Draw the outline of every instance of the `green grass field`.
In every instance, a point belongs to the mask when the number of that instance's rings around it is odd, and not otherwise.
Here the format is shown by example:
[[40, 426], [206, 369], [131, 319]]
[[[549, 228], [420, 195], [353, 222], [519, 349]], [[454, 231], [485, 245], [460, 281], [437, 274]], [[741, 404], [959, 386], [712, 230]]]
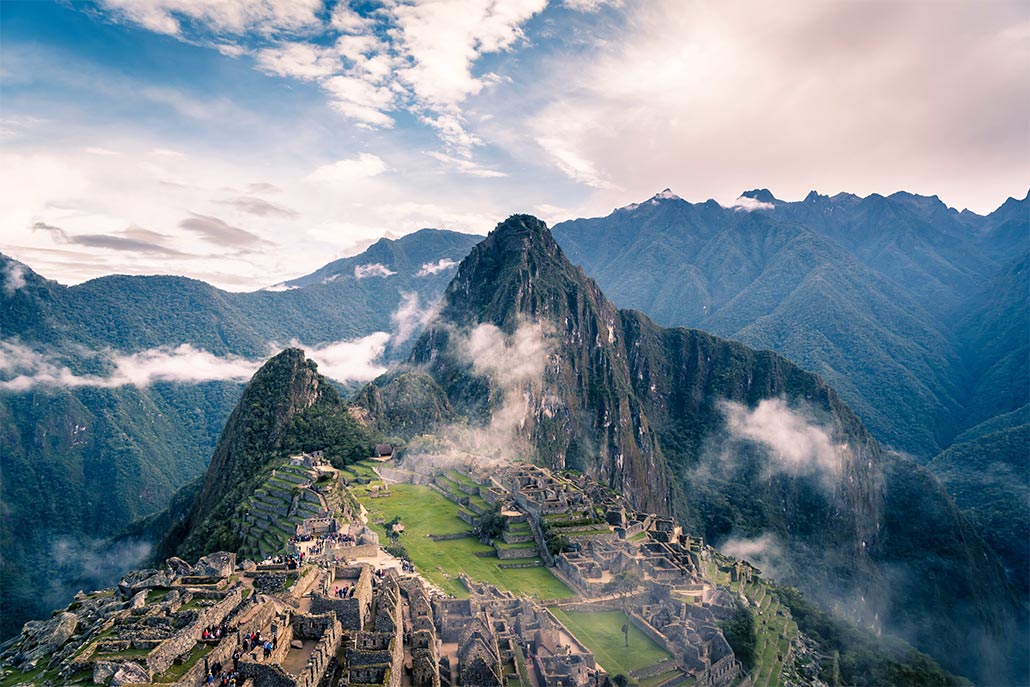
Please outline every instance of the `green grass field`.
[[[457, 577], [463, 572], [473, 579], [490, 583], [502, 589], [543, 599], [569, 598], [574, 593], [544, 567], [517, 569], [502, 569], [497, 566], [501, 561], [494, 557], [476, 557], [475, 552], [493, 552], [493, 547], [484, 545], [472, 537], [437, 542], [430, 539], [427, 534], [451, 534], [469, 531], [470, 526], [457, 517], [458, 506], [427, 486], [396, 484], [390, 486], [390, 496], [371, 499], [363, 489], [354, 491], [369, 513], [370, 522], [380, 519], [387, 522], [397, 515], [406, 528], [398, 540], [407, 550], [419, 572], [446, 591], [460, 597], [468, 596]], [[384, 543], [388, 543], [383, 526], [373, 524]]]
[[620, 673], [628, 676], [631, 671], [653, 665], [670, 656], [666, 651], [634, 626], [630, 625], [630, 647], [625, 647], [625, 639], [621, 629], [626, 620], [625, 615], [618, 611], [595, 613], [565, 612], [552, 607], [551, 612], [594, 654], [597, 661], [612, 675]]

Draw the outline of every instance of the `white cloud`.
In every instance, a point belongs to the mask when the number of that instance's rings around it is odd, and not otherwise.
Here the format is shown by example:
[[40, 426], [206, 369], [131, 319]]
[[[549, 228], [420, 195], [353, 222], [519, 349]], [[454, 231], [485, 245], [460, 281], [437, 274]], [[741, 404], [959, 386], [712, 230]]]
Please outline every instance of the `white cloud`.
[[264, 33], [291, 32], [312, 28], [321, 24], [316, 13], [322, 9], [322, 0], [100, 0], [102, 5], [124, 19], [140, 25], [152, 31], [170, 35], [179, 35], [183, 31], [182, 20], [195, 22], [205, 25], [209, 30], [220, 33], [241, 34], [251, 29]]
[[671, 1], [627, 4], [625, 30], [597, 35], [597, 47], [575, 56], [558, 51], [525, 89], [541, 105], [527, 115], [501, 116], [495, 135], [515, 155], [540, 137], [561, 141], [558, 165], [572, 178], [596, 188], [596, 169], [611, 175], [609, 181], [628, 193], [601, 187], [592, 200], [600, 211], [667, 185], [689, 190], [691, 199], [732, 198], [743, 189], [770, 185], [779, 197], [800, 199], [810, 190], [890, 193], [900, 189], [958, 200], [982, 212], [998, 206], [997, 188], [1019, 189], [1013, 180], [1030, 176], [1030, 159], [1023, 153], [1030, 144], [1030, 104], [1022, 87], [1030, 78], [1030, 54], [1026, 41], [1012, 40], [1008, 28], [1027, 25], [1030, 13], [1025, 3], [951, 4], [946, 9], [917, 2], [882, 4], [852, 3], [686, 3]]
[[[176, 347], [159, 347], [132, 354], [125, 354], [110, 350], [79, 353], [81, 357], [90, 358], [106, 367], [106, 372], [93, 374], [75, 374], [63, 358], [50, 351], [34, 349], [12, 341], [0, 341], [0, 391], [21, 392], [42, 386], [71, 388], [84, 387], [112, 388], [129, 385], [143, 387], [160, 382], [191, 383], [214, 381], [246, 382], [265, 361], [237, 356], [218, 356], [187, 344]], [[362, 338], [311, 346], [306, 349], [308, 357], [318, 363], [323, 374], [339, 381], [369, 381], [386, 370], [378, 363], [390, 338], [389, 333], [377, 332]], [[304, 347], [299, 342], [293, 341], [290, 345]], [[277, 350], [276, 345], [270, 345], [270, 350]]]
[[331, 14], [330, 21], [332, 28], [345, 33], [360, 33], [369, 29], [372, 22], [366, 18], [361, 16], [350, 7], [349, 0], [342, 0], [334, 6]]
[[440, 0], [435, 2], [420, 2], [410, 5], [398, 5], [394, 10], [400, 49], [411, 61], [411, 66], [401, 71], [400, 75], [424, 104], [434, 108], [453, 106], [461, 102], [468, 96], [480, 92], [485, 81], [472, 75], [471, 67], [481, 54], [506, 50], [522, 37], [521, 24], [546, 7], [546, 0]]
[[343, 382], [351, 381], [366, 382], [372, 380], [385, 372], [387, 368], [379, 362], [391, 335], [385, 332], [376, 332], [362, 338], [323, 345], [306, 347], [296, 342], [292, 344], [304, 348], [307, 356], [318, 364], [320, 373], [335, 380]]
[[733, 537], [722, 543], [718, 548], [721, 553], [742, 560], [746, 560], [760, 569], [766, 579], [784, 580], [789, 568], [789, 564], [782, 545], [776, 536], [771, 533], [765, 533], [758, 537], [749, 539]]
[[458, 263], [449, 258], [442, 258], [435, 263], [429, 262], [422, 264], [415, 276], [422, 277], [436, 274], [448, 269], [455, 267]]
[[549, 137], [537, 138], [537, 143], [549, 154], [560, 170], [573, 180], [598, 189], [608, 189], [613, 188], [613, 184], [598, 170], [594, 162], [568, 147], [568, 143], [562, 139]]
[[340, 68], [340, 57], [335, 51], [308, 43], [298, 42], [283, 42], [274, 47], [260, 49], [254, 56], [259, 69], [278, 76], [298, 78], [302, 80], [313, 80], [334, 75]]
[[562, 0], [562, 4], [571, 10], [588, 13], [595, 12], [607, 6], [618, 6], [622, 4], [622, 0]]
[[394, 344], [398, 345], [406, 341], [429, 322], [437, 311], [434, 305], [430, 305], [424, 308], [420, 306], [418, 293], [414, 292], [404, 292], [399, 307], [390, 317], [395, 330]]
[[12, 295], [26, 284], [24, 267], [20, 264], [12, 261], [7, 263], [3, 271], [4, 282], [3, 289], [8, 296]]
[[471, 361], [476, 373], [488, 376], [503, 388], [510, 388], [542, 380], [548, 356], [547, 340], [539, 323], [523, 323], [510, 339], [496, 326], [487, 323], [476, 326], [469, 334], [464, 346], [464, 352]]
[[370, 153], [361, 153], [353, 158], [336, 161], [319, 167], [306, 177], [307, 180], [330, 186], [337, 186], [346, 185], [357, 180], [377, 176], [388, 170], [385, 162], [379, 157]]
[[370, 277], [387, 277], [397, 274], [381, 263], [370, 263], [372, 264], [357, 265], [354, 269], [354, 277], [359, 280]]
[[110, 156], [114, 156], [120, 154], [115, 151], [106, 148], [93, 146], [83, 148], [83, 152], [94, 155]]
[[447, 166], [467, 175], [476, 177], [487, 178], [491, 178], [508, 177], [507, 173], [494, 169], [484, 167], [479, 164], [467, 159], [459, 158], [441, 152], [431, 151], [427, 154]]
[[132, 385], [143, 387], [155, 382], [244, 381], [252, 376], [261, 363], [239, 357], [219, 357], [186, 344], [174, 348], [166, 347], [151, 349], [135, 354], [119, 354], [111, 351], [95, 354], [109, 364], [110, 369], [106, 374], [80, 375], [73, 373], [63, 361], [52, 354], [7, 341], [0, 341], [0, 375], [7, 378], [0, 382], [0, 389], [8, 391], [25, 391], [37, 386], [84, 387], [114, 387]]
[[725, 207], [741, 211], [751, 212], [757, 210], [770, 210], [776, 208], [773, 203], [761, 201], [757, 199], [747, 196], [741, 196]]
[[725, 401], [720, 405], [726, 421], [726, 428], [731, 438], [750, 442], [764, 447], [770, 459], [765, 465], [770, 473], [781, 473], [794, 476], [813, 475], [821, 479], [827, 487], [832, 487], [842, 472], [844, 457], [848, 450], [847, 445], [836, 445], [831, 437], [833, 429], [815, 424], [801, 412], [790, 408], [784, 399], [764, 399], [752, 410], [739, 403]]

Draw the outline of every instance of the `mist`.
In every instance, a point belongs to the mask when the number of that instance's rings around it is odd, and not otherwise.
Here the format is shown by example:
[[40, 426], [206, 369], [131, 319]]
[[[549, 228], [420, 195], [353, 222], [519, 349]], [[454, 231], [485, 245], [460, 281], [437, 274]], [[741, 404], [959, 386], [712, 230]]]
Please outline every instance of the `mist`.
[[[230, 355], [219, 356], [188, 344], [152, 348], [137, 353], [125, 354], [110, 349], [98, 350], [80, 349], [73, 357], [51, 349], [34, 349], [13, 341], [0, 341], [0, 391], [23, 392], [39, 387], [77, 388], [82, 387], [114, 388], [124, 386], [146, 387], [157, 382], [192, 383], [223, 381], [242, 383], [249, 380], [265, 360]], [[376, 332], [357, 339], [333, 342], [307, 347], [306, 354], [319, 365], [322, 373], [337, 381], [369, 381], [387, 370], [381, 359], [391, 335], [385, 332]], [[103, 371], [89, 374], [74, 372], [69, 365], [89, 361]], [[273, 355], [283, 348], [280, 344], [269, 343], [269, 355]], [[295, 340], [288, 345], [304, 348], [304, 344]]]
[[[725, 419], [726, 432], [731, 441], [743, 441], [760, 447], [768, 458], [761, 468], [767, 478], [779, 474], [814, 477], [825, 487], [832, 489], [840, 477], [847, 445], [834, 443], [832, 428], [818, 424], [803, 410], [789, 407], [785, 399], [763, 399], [753, 410], [733, 401], [721, 401], [720, 407]], [[735, 454], [731, 448], [723, 453], [723, 461], [735, 461]]]
[[472, 456], [480, 462], [509, 463], [532, 455], [532, 446], [522, 431], [530, 421], [535, 401], [541, 398], [545, 371], [551, 352], [550, 337], [540, 323], [523, 322], [511, 336], [491, 324], [481, 324], [466, 333], [452, 331], [450, 339], [451, 352], [459, 360], [471, 366], [473, 374], [485, 379], [489, 383], [490, 405], [489, 421], [480, 427], [458, 422], [438, 429], [435, 442], [412, 445], [409, 455], [417, 461], [429, 461], [437, 464], [463, 460]]

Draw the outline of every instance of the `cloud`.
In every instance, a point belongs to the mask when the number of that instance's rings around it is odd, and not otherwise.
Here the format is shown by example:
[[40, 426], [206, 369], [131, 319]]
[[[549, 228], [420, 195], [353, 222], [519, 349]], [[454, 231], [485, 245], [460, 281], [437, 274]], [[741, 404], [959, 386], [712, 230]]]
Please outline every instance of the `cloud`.
[[5, 294], [10, 296], [26, 285], [24, 266], [19, 263], [14, 261], [10, 261], [4, 266], [3, 273], [3, 289]]
[[490, 420], [483, 426], [472, 426], [462, 423], [440, 428], [435, 433], [441, 440], [432, 442], [423, 447], [415, 445], [408, 452], [431, 462], [445, 462], [470, 455], [482, 460], [506, 462], [524, 458], [533, 453], [528, 439], [521, 431], [531, 419], [534, 405], [541, 397], [544, 375], [551, 352], [552, 340], [540, 323], [523, 322], [510, 337], [492, 324], [481, 324], [465, 334], [452, 330], [450, 338], [454, 353], [471, 364], [474, 373], [488, 379], [490, 387]]
[[192, 217], [181, 220], [179, 226], [194, 232], [209, 242], [222, 246], [233, 248], [248, 248], [271, 245], [267, 241], [248, 231], [228, 224], [219, 218], [195, 213], [191, 213]]
[[437, 274], [441, 272], [455, 267], [458, 263], [449, 258], [442, 258], [434, 263], [430, 262], [424, 263], [416, 274], [415, 277], [423, 277]]
[[412, 335], [426, 325], [432, 318], [436, 310], [435, 306], [431, 305], [424, 308], [420, 307], [419, 298], [417, 292], [401, 292], [402, 300], [397, 310], [391, 314], [391, 320], [394, 326], [395, 333], [393, 342], [395, 346], [407, 341]]
[[131, 251], [169, 256], [182, 256], [186, 254], [159, 243], [167, 237], [161, 234], [133, 226], [123, 231], [110, 234], [71, 234], [60, 227], [36, 221], [31, 227], [32, 232], [41, 231], [48, 232], [55, 243], [78, 245], [88, 247], [121, 251]]
[[764, 465], [770, 474], [780, 473], [795, 476], [814, 476], [820, 479], [824, 485], [831, 488], [837, 481], [843, 467], [843, 455], [848, 449], [847, 445], [836, 445], [831, 437], [832, 429], [814, 424], [803, 412], [790, 408], [784, 399], [763, 399], [753, 410], [737, 402], [724, 401], [720, 404], [726, 423], [726, 428], [730, 439], [748, 442], [764, 448], [769, 458]]
[[[101, 351], [79, 351], [75, 358], [80, 361], [88, 360], [105, 371], [92, 374], [77, 374], [70, 369], [68, 360], [53, 351], [34, 349], [13, 341], [0, 341], [0, 391], [23, 392], [42, 386], [70, 388], [87, 387], [113, 388], [123, 386], [145, 387], [158, 382], [193, 383], [216, 381], [246, 382], [265, 361], [237, 356], [219, 356], [187, 344], [154, 348], [131, 354], [120, 353], [109, 349]], [[308, 356], [318, 363], [323, 374], [340, 381], [369, 381], [386, 370], [378, 361], [391, 337], [387, 332], [377, 332], [362, 338], [307, 346], [295, 340], [289, 345], [305, 348]], [[269, 350], [276, 353], [281, 347], [271, 342]]]
[[[102, 5], [118, 19], [130, 21], [155, 32], [210, 46], [227, 56], [253, 55], [255, 68], [272, 75], [317, 83], [326, 93], [333, 109], [364, 127], [388, 128], [394, 125], [393, 113], [407, 111], [435, 129], [451, 149], [465, 153], [480, 140], [470, 132], [458, 107], [470, 96], [501, 80], [492, 71], [474, 75], [474, 67], [483, 55], [511, 50], [525, 38], [521, 26], [546, 8], [547, 0], [446, 0], [387, 3], [375, 9], [358, 12], [345, 1], [336, 3], [326, 17], [320, 0], [306, 0], [293, 6], [286, 0], [267, 0], [251, 3], [240, 0], [103, 0]], [[247, 32], [264, 39], [264, 45], [248, 47], [230, 40]], [[578, 9], [589, 9], [581, 1]]]
[[340, 56], [331, 49], [301, 42], [285, 42], [273, 47], [259, 50], [254, 57], [259, 69], [278, 76], [291, 77], [303, 80], [315, 80], [334, 75], [340, 68]]
[[116, 387], [128, 385], [143, 387], [156, 382], [244, 381], [250, 378], [262, 362], [237, 357], [221, 357], [185, 344], [175, 347], [160, 347], [133, 354], [119, 354], [112, 351], [96, 352], [91, 355], [107, 363], [108, 371], [103, 374], [81, 375], [74, 373], [60, 357], [52, 353], [37, 350], [9, 341], [0, 341], [0, 376], [7, 378], [0, 382], [0, 389], [14, 392], [25, 391], [37, 386], [82, 387]]
[[297, 211], [283, 206], [278, 205], [257, 197], [249, 196], [242, 196], [217, 202], [221, 204], [233, 207], [249, 214], [265, 217], [296, 218], [299, 214]]
[[573, 180], [598, 189], [609, 189], [614, 188], [613, 184], [598, 170], [596, 164], [581, 154], [569, 148], [568, 143], [558, 138], [543, 137], [537, 139], [537, 143], [548, 153], [561, 171]]
[[750, 539], [740, 538], [731, 538], [719, 545], [718, 550], [722, 553], [740, 560], [746, 560], [758, 567], [766, 579], [775, 579], [781, 582], [788, 578], [789, 564], [784, 549], [778, 538], [773, 533], [765, 533], [758, 537]]
[[622, 4], [622, 0], [562, 0], [562, 4], [566, 7], [575, 11], [589, 13], [596, 12], [607, 6], [618, 6]]
[[486, 323], [473, 328], [464, 344], [464, 352], [471, 362], [476, 373], [487, 376], [505, 390], [522, 385], [541, 381], [548, 357], [548, 344], [541, 324], [522, 323], [510, 339], [496, 326]]
[[392, 271], [384, 265], [380, 263], [370, 263], [372, 264], [357, 265], [354, 269], [354, 277], [359, 280], [370, 277], [389, 277], [398, 273]]
[[476, 177], [487, 178], [493, 178], [508, 177], [507, 173], [497, 170], [484, 167], [470, 160], [456, 157], [439, 152], [428, 152], [427, 154], [447, 166], [467, 175]]
[[112, 541], [83, 537], [56, 536], [49, 544], [49, 565], [53, 567], [42, 574], [41, 586], [46, 599], [54, 606], [67, 604], [71, 596], [79, 590], [90, 590], [101, 589], [112, 585], [127, 572], [145, 565], [152, 552], [152, 544], [137, 540]]
[[263, 182], [256, 182], [248, 184], [247, 189], [248, 193], [261, 194], [278, 193], [283, 190], [274, 184]]
[[361, 153], [355, 157], [341, 160], [320, 166], [307, 176], [306, 180], [329, 186], [341, 186], [349, 184], [361, 179], [377, 176], [388, 170], [385, 162], [378, 156], [368, 153]]
[[770, 210], [775, 209], [775, 205], [769, 202], [765, 202], [748, 196], [740, 196], [728, 205], [723, 207], [732, 208], [738, 211], [742, 211], [751, 212], [757, 210]]
[[320, 373], [341, 382], [355, 381], [360, 382], [368, 382], [384, 373], [387, 369], [380, 361], [391, 336], [385, 332], [376, 332], [355, 340], [306, 347], [295, 340], [291, 345], [303, 347], [307, 356], [318, 364]]
[[322, 8], [322, 0], [99, 0], [102, 6], [113, 12], [115, 16], [155, 32], [175, 36], [184, 32], [184, 24], [202, 27], [215, 33], [241, 34], [249, 30], [255, 30], [261, 33], [294, 32], [312, 28], [321, 24], [317, 14]]
[[83, 148], [83, 152], [94, 155], [109, 156], [116, 156], [120, 153], [106, 148], [93, 146]]

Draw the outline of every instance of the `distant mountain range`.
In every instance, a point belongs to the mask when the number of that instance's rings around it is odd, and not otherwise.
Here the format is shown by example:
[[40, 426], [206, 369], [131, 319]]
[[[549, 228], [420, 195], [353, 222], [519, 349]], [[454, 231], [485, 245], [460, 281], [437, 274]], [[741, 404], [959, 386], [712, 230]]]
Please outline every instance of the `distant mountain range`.
[[1009, 201], [986, 217], [947, 208], [939, 199], [902, 193], [862, 198], [846, 193], [830, 197], [812, 193], [799, 203], [782, 202], [765, 189], [743, 193], [746, 205], [727, 209], [712, 201], [692, 205], [667, 191], [601, 218], [566, 221], [553, 227], [556, 240], [620, 307], [640, 309], [662, 325], [695, 327], [779, 353], [824, 377], [853, 406], [878, 439], [925, 460], [947, 446], [958, 433], [996, 414], [1014, 410], [1027, 403], [1028, 316], [1027, 255], [1030, 250], [1030, 197]]
[[[1009, 461], [1007, 470], [981, 475], [971, 487], [964, 467], [992, 460], [982, 436], [959, 440], [969, 453], [933, 458], [962, 432], [1008, 416], [1005, 432], [1027, 424], [1028, 360], [1027, 254], [1030, 249], [1030, 199], [1011, 199], [987, 217], [947, 209], [939, 200], [905, 194], [866, 197], [811, 195], [800, 203], [785, 203], [763, 190], [745, 193], [740, 208], [725, 208], [712, 201], [691, 205], [667, 191], [601, 218], [560, 223], [553, 235], [573, 264], [581, 265], [618, 307], [641, 309], [662, 326], [692, 326], [777, 353], [824, 378], [882, 443], [907, 451], [939, 472], [967, 513], [977, 507], [977, 491], [994, 489], [990, 474], [1026, 476], [1026, 461]], [[382, 240], [360, 255], [336, 261], [311, 274], [253, 293], [233, 294], [181, 277], [104, 277], [73, 287], [61, 286], [4, 257], [0, 261], [7, 288], [15, 270], [24, 285], [0, 290], [0, 317], [5, 361], [0, 380], [12, 380], [26, 351], [44, 354], [48, 364], [78, 377], [110, 373], [110, 359], [97, 351], [131, 354], [187, 344], [225, 358], [262, 359], [271, 353], [270, 343], [314, 345], [362, 337], [378, 331], [396, 333], [382, 354], [385, 361], [406, 358], [428, 311], [455, 275], [457, 265], [482, 237], [424, 229], [397, 240]], [[241, 391], [240, 381], [162, 382], [143, 387], [43, 384], [0, 392], [0, 443], [4, 444], [2, 633], [11, 634], [25, 619], [56, 606], [71, 584], [89, 584], [88, 572], [67, 562], [92, 538], [112, 535], [132, 519], [161, 510], [175, 489], [200, 474]], [[1001, 516], [1025, 532], [1027, 513], [1009, 511], [1019, 492], [992, 497], [993, 513], [970, 519], [1000, 553], [1013, 580], [1027, 579], [1027, 542], [988, 536]], [[425, 397], [425, 379], [407, 376], [405, 389], [382, 390], [395, 398]], [[51, 596], [22, 584], [48, 568], [56, 581]], [[451, 400], [429, 399], [431, 414], [453, 415]], [[580, 450], [584, 460], [600, 446], [582, 446]], [[406, 418], [417, 426], [420, 412]]]

